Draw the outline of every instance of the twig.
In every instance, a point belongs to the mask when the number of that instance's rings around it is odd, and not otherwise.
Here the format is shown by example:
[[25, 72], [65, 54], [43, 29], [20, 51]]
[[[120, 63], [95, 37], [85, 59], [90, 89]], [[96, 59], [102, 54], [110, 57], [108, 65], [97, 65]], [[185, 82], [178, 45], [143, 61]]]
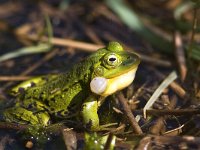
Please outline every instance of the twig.
[[123, 107], [124, 111], [128, 118], [132, 127], [136, 133], [140, 135], [140, 134], [144, 134], [143, 133], [134, 116], [131, 111], [131, 108], [130, 110], [128, 103], [127, 105], [127, 100], [126, 100], [121, 92], [120, 91], [117, 95], [118, 98], [120, 103]]
[[[184, 115], [195, 115], [200, 114], [200, 110], [198, 109], [181, 109], [165, 110], [160, 110], [152, 109], [148, 109], [147, 112], [148, 115], [162, 116], [163, 115], [173, 115], [177, 116]], [[134, 112], [141, 114], [143, 113], [143, 110], [134, 110]]]
[[186, 92], [178, 83], [174, 81], [174, 82], [171, 83], [170, 86], [174, 91], [175, 93], [176, 91], [176, 94], [182, 98], [187, 98], [187, 96], [188, 96]]
[[100, 48], [104, 47], [103, 45], [89, 44], [90, 43], [80, 42], [68, 39], [54, 38], [52, 38], [52, 44], [64, 46], [67, 46], [75, 48], [80, 49], [87, 51], [95, 51]]
[[31, 78], [33, 76], [0, 76], [0, 81], [21, 81], [26, 80]]
[[114, 133], [115, 133], [125, 128], [126, 126], [127, 125], [123, 124], [121, 125], [112, 131]]
[[[167, 118], [166, 114], [165, 116], [161, 116], [156, 120], [155, 124], [151, 127], [150, 132], [151, 133], [155, 134], [159, 134], [162, 133], [162, 129], [165, 127], [165, 123], [164, 123]], [[161, 98], [165, 100], [163, 101], [167, 101], [171, 104], [168, 105], [168, 109], [170, 109], [170, 110], [175, 108], [177, 100], [177, 98], [175, 95], [171, 101], [170, 103], [169, 101], [169, 97], [167, 96]]]
[[28, 125], [24, 125], [15, 123], [5, 122], [0, 122], [0, 129], [10, 129], [19, 130], [23, 130], [28, 128]]
[[183, 125], [180, 126], [174, 129], [168, 131], [163, 134], [164, 135], [172, 135], [173, 134], [174, 137], [174, 134], [173, 133], [178, 132], [176, 133], [179, 134], [182, 132], [182, 128], [185, 126]]
[[162, 60], [154, 57], [150, 57], [146, 55], [139, 53], [140, 56], [143, 61], [150, 64], [158, 66], [167, 67], [168, 67], [172, 66], [171, 62], [166, 60]]
[[[161, 136], [151, 135], [147, 135], [143, 137], [136, 137], [141, 139], [137, 145], [137, 147], [133, 149], [138, 150], [145, 150], [160, 149], [199, 149], [200, 147], [200, 139], [199, 137], [189, 136]], [[180, 127], [179, 128], [180, 130]], [[195, 145], [195, 148], [194, 147]]]
[[[67, 39], [52, 37], [52, 41], [51, 41], [53, 45], [66, 46], [75, 48], [87, 51], [95, 51], [100, 48], [104, 47], [103, 45], [91, 44], [83, 42]], [[27, 38], [34, 41], [38, 41], [39, 39], [37, 35], [36, 34], [34, 35], [25, 35], [26, 37]], [[47, 37], [43, 37], [39, 40], [43, 42], [47, 42], [48, 40], [48, 38]]]
[[185, 55], [182, 42], [181, 36], [180, 32], [176, 31], [175, 34], [175, 40], [174, 38], [175, 44], [175, 54], [179, 68], [181, 79], [183, 81], [185, 80], [187, 72], [187, 68], [185, 59]]

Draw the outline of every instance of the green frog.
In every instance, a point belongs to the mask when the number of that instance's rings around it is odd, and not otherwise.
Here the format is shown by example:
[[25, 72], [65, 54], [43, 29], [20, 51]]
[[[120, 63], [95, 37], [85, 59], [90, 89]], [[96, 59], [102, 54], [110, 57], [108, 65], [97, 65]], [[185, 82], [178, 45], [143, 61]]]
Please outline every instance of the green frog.
[[4, 110], [2, 115], [4, 121], [9, 122], [23, 124], [27, 124], [35, 126], [39, 125], [44, 127], [49, 126], [52, 122], [53, 118], [65, 119], [71, 115], [80, 116], [82, 122], [89, 130], [94, 131], [100, 130], [102, 128], [99, 124], [98, 109], [106, 97], [130, 85], [134, 79], [136, 71], [140, 62], [140, 59], [138, 55], [134, 53], [125, 51], [121, 45], [117, 42], [111, 42], [104, 48], [99, 49], [84, 60], [73, 66], [69, 72], [54, 76], [48, 79], [43, 83], [33, 84], [25, 88], [19, 88], [18, 94], [16, 97], [17, 100], [15, 105]]

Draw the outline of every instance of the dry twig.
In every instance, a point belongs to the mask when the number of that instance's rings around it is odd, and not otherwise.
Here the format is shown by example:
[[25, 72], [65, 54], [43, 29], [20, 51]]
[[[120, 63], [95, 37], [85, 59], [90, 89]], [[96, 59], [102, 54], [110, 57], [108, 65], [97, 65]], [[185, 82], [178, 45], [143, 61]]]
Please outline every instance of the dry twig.
[[27, 129], [28, 125], [24, 125], [15, 123], [5, 122], [0, 122], [0, 129], [8, 129], [21, 130]]
[[[162, 133], [162, 130], [165, 126], [164, 120], [165, 121], [167, 117], [166, 115], [164, 116], [162, 116], [157, 119], [154, 125], [154, 126], [151, 127], [150, 132], [151, 133], [155, 134], [159, 134]], [[176, 104], [176, 97], [173, 97], [173, 98], [169, 105], [168, 106], [169, 111], [170, 110], [175, 108]], [[167, 97], [167, 102], [168, 100], [168, 95]]]
[[181, 77], [181, 80], [184, 81], [186, 77], [187, 73], [187, 68], [186, 64], [185, 55], [182, 42], [181, 36], [180, 32], [176, 31], [175, 34], [175, 40], [174, 38], [175, 44], [175, 54], [179, 68], [180, 73]]
[[[153, 115], [157, 116], [170, 115], [178, 116], [183, 115], [191, 115], [189, 116], [194, 115], [200, 114], [200, 110], [198, 109], [181, 109], [165, 110], [149, 109], [147, 111], [147, 115]], [[133, 110], [137, 113], [142, 114], [143, 112], [143, 110]]]
[[0, 76], [0, 81], [21, 81], [26, 80], [32, 78], [32, 76]]
[[117, 95], [117, 96], [119, 100], [119, 101], [123, 107], [124, 111], [128, 118], [132, 127], [136, 133], [140, 135], [140, 134], [144, 134], [143, 133], [135, 118], [132, 113], [130, 108], [129, 107], [129, 106], [126, 99], [124, 97], [122, 93], [120, 91]]
[[[91, 44], [83, 42], [67, 39], [52, 37], [51, 42], [51, 44], [56, 45], [62, 46], [66, 46], [75, 48], [87, 51], [95, 51], [100, 48], [104, 47], [103, 45]], [[39, 39], [37, 35], [22, 35], [25, 36], [29, 39], [34, 41], [38, 41]], [[40, 41], [45, 42], [49, 41], [48, 40], [48, 38], [46, 37], [42, 37], [40, 40]]]

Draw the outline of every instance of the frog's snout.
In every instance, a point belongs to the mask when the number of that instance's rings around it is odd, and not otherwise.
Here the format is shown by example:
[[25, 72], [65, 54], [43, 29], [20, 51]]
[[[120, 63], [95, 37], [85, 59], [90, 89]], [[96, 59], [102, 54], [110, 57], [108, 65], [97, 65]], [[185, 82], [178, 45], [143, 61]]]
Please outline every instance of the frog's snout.
[[129, 55], [124, 58], [126, 59], [122, 62], [122, 66], [134, 66], [132, 65], [137, 66], [138, 66], [139, 62], [140, 64], [140, 60], [139, 56], [133, 53], [129, 54]]
[[127, 57], [127, 60], [132, 62], [133, 63], [137, 65], [140, 63], [140, 59], [139, 55], [138, 55], [134, 53], [131, 54], [131, 55]]

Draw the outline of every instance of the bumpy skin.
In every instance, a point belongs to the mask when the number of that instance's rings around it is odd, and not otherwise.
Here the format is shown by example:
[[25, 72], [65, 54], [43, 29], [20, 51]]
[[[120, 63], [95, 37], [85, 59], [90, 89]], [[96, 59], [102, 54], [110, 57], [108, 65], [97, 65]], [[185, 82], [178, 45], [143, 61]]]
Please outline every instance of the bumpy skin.
[[[107, 47], [98, 50], [94, 53], [81, 62], [77, 64], [68, 72], [57, 76], [51, 79], [44, 84], [40, 84], [27, 88], [18, 95], [17, 98], [18, 100], [15, 106], [7, 109], [3, 112], [3, 116], [4, 120], [10, 122], [14, 122], [22, 124], [41, 125], [46, 126], [50, 124], [52, 116], [55, 117], [65, 118], [74, 113], [81, 114], [81, 117], [85, 125], [89, 127], [92, 130], [99, 130], [99, 120], [97, 112], [101, 104], [98, 102], [99, 98], [105, 97], [111, 94], [117, 90], [108, 92], [111, 89], [107, 88], [107, 92], [97, 94], [90, 91], [90, 81], [96, 77], [102, 77], [106, 79], [112, 79], [112, 82], [109, 81], [108, 85], [115, 83], [114, 78], [124, 74], [131, 70], [136, 70], [140, 62], [139, 58], [136, 54], [124, 51], [122, 47], [119, 43], [115, 42], [110, 42]], [[121, 87], [117, 89], [118, 91]]]

